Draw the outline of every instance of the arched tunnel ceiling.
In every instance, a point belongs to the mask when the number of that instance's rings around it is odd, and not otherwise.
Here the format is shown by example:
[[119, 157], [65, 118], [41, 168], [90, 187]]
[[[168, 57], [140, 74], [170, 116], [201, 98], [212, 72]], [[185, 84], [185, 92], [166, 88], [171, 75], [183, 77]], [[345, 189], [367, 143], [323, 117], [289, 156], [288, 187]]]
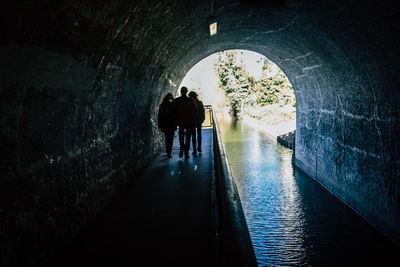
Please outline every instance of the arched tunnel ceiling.
[[[0, 47], [1, 118], [0, 123], [2, 185], [0, 189], [0, 210], [6, 219], [0, 222], [0, 229], [11, 229], [0, 247], [10, 247], [10, 258], [18, 258], [18, 242], [29, 244], [35, 242], [36, 249], [24, 256], [29, 258], [64, 242], [98, 212], [127, 181], [134, 178], [161, 148], [162, 140], [157, 127], [157, 109], [163, 94], [174, 91], [190, 68], [207, 56], [224, 49], [247, 49], [263, 54], [276, 63], [286, 73], [295, 89], [297, 106], [296, 165], [316, 179], [318, 162], [318, 181], [400, 245], [400, 155], [398, 143], [400, 136], [399, 55], [400, 39], [399, 8], [384, 1], [250, 0], [210, 0], [164, 1], [104, 0], [94, 1], [72, 0], [24, 0], [11, 2], [0, 11], [2, 20]], [[218, 21], [218, 34], [209, 37], [208, 22], [211, 15]], [[21, 220], [17, 228], [4, 222], [15, 222], [19, 218], [30, 218], [30, 222]], [[43, 239], [43, 231], [55, 234]], [[60, 195], [68, 203], [60, 205]], [[42, 218], [53, 218], [55, 224]]]
[[[396, 22], [397, 9], [389, 9], [384, 5], [379, 5], [372, 1], [286, 1], [282, 0], [246, 1], [233, 0], [191, 1], [114, 1], [89, 2], [83, 1], [61, 1], [57, 4], [46, 1], [24, 1], [25, 5], [14, 3], [20, 26], [15, 22], [14, 12], [7, 12], [4, 16], [5, 24], [13, 24], [5, 28], [4, 36], [14, 35], [17, 40], [45, 46], [64, 53], [70, 49], [73, 54], [94, 53], [98, 61], [93, 64], [104, 62], [114, 53], [128, 53], [132, 71], [147, 78], [145, 74], [158, 76], [162, 73], [166, 76], [173, 75], [175, 85], [191, 67], [203, 58], [215, 52], [227, 49], [249, 49], [265, 55], [279, 65], [295, 84], [296, 76], [303, 75], [303, 68], [319, 65], [323, 68], [335, 67], [344, 63], [350, 68], [364, 63], [356, 61], [371, 57], [382, 58], [378, 63], [382, 64], [393, 58], [398, 43], [391, 35], [399, 29]], [[218, 21], [218, 34], [210, 38], [208, 30], [208, 19], [212, 16]], [[47, 27], [47, 33], [43, 32], [39, 27]], [[390, 66], [378, 66], [382, 69], [386, 67], [390, 71]], [[211, 2], [214, 8], [211, 15]]]
[[[299, 106], [301, 110], [302, 100], [298, 89], [306, 86], [318, 90], [335, 87], [342, 88], [364, 86], [350, 83], [351, 77], [343, 78], [349, 76], [364, 76], [367, 80], [372, 75], [378, 75], [381, 83], [393, 84], [393, 79], [384, 80], [378, 73], [384, 69], [387, 77], [395, 77], [395, 71], [390, 64], [395, 55], [397, 42], [391, 37], [391, 32], [396, 26], [390, 22], [395, 21], [395, 10], [388, 10], [385, 6], [380, 7], [371, 2], [354, 2], [338, 1], [334, 3], [320, 3], [320, 1], [241, 1], [214, 1], [214, 12], [211, 16], [210, 1], [165, 1], [161, 3], [141, 1], [137, 3], [131, 2], [123, 7], [124, 12], [108, 35], [132, 48], [132, 53], [140, 65], [136, 68], [146, 72], [138, 74], [155, 82], [154, 86], [166, 87], [165, 80], [169, 80], [170, 84], [177, 85], [191, 67], [205, 57], [215, 52], [227, 49], [248, 49], [265, 55], [281, 67], [291, 80], [299, 99]], [[218, 21], [218, 34], [210, 38], [208, 30], [208, 20], [212, 16]], [[329, 100], [328, 103], [319, 103], [327, 110], [335, 109], [330, 104], [335, 103]], [[392, 91], [382, 91], [381, 99], [390, 98]]]
[[[215, 52], [227, 49], [242, 48], [262, 53], [278, 64], [294, 79], [298, 75], [304, 74], [301, 68], [317, 65], [322, 62], [323, 68], [335, 64], [339, 65], [343, 62], [352, 63], [349, 67], [359, 62], [346, 62], [353, 59], [376, 57], [383, 63], [393, 55], [387, 53], [389, 45], [394, 52], [397, 44], [390, 36], [392, 29], [386, 26], [395, 20], [396, 12], [370, 3], [338, 1], [334, 3], [320, 3], [320, 1], [244, 1], [221, 1], [215, 0], [213, 16], [218, 21], [218, 35], [209, 37], [208, 22], [210, 15], [210, 1], [170, 2], [164, 0], [162, 4], [144, 5], [142, 9], [140, 5], [133, 4], [133, 8], [116, 32], [120, 31], [118, 38], [133, 45], [133, 49], [140, 47], [147, 47], [145, 56], [154, 59], [156, 66], [166, 70], [167, 74], [175, 74], [181, 79], [183, 73], [203, 58]], [[399, 27], [392, 24], [392, 28]]]

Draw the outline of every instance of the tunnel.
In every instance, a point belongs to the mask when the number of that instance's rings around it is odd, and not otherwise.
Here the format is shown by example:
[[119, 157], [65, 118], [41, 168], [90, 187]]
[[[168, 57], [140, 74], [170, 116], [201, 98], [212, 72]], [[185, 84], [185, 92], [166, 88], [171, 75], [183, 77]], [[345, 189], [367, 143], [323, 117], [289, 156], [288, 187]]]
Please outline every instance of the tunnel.
[[[39, 0], [12, 1], [1, 11], [0, 72], [1, 130], [0, 231], [1, 264], [5, 266], [34, 265], [39, 258], [48, 256], [61, 248], [129, 183], [137, 177], [143, 169], [162, 149], [162, 136], [157, 127], [157, 110], [163, 96], [168, 92], [175, 94], [181, 81], [193, 65], [213, 53], [228, 49], [247, 49], [263, 54], [279, 66], [287, 75], [295, 90], [297, 106], [295, 164], [400, 246], [400, 149], [399, 40], [398, 8], [382, 1], [224, 0], [157, 1], [153, 0], [124, 0], [94, 1], [68, 0], [57, 1]], [[217, 21], [217, 35], [209, 36], [209, 21]]]

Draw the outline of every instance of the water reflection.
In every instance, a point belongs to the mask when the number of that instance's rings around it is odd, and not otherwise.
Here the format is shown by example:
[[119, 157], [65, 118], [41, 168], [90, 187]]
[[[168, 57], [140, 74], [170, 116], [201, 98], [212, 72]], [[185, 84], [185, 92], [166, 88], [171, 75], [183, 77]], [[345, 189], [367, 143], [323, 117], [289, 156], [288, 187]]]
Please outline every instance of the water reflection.
[[236, 182], [259, 265], [264, 266], [300, 266], [309, 265], [318, 266], [322, 265], [337, 266], [358, 264], [367, 265], [376, 260], [383, 261], [393, 259], [395, 254], [399, 252], [399, 248], [384, 237], [361, 218], [338, 200], [316, 182], [299, 170], [294, 168], [292, 161], [292, 151], [278, 145], [272, 140], [253, 129], [242, 124], [238, 121], [227, 120], [222, 117], [218, 117], [222, 135], [232, 172]]

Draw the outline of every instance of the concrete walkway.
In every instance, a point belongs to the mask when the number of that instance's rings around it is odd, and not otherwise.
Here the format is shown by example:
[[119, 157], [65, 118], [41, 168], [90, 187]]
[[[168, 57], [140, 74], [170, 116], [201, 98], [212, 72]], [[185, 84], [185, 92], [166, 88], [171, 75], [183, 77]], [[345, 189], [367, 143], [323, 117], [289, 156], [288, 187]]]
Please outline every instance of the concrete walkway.
[[210, 203], [211, 197], [211, 177], [214, 177], [214, 168], [212, 149], [212, 129], [203, 129], [203, 152], [186, 160], [178, 157], [179, 147], [176, 131], [172, 159], [167, 159], [164, 151], [145, 170], [143, 174], [130, 184], [115, 201], [108, 206], [57, 258], [57, 262], [54, 266], [214, 266], [213, 226]]

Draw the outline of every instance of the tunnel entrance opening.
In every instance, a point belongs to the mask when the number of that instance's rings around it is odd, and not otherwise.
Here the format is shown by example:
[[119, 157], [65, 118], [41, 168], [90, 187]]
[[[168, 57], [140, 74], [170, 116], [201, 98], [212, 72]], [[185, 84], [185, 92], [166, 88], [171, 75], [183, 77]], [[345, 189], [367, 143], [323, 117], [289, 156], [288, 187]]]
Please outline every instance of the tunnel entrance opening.
[[294, 90], [289, 80], [283, 71], [274, 63], [262, 54], [253, 51], [235, 49], [237, 50], [227, 50], [215, 53], [201, 60], [189, 70], [178, 88], [177, 96], [180, 94], [178, 89], [184, 86], [199, 94], [205, 105], [210, 105], [221, 114], [237, 118], [272, 137], [276, 138], [281, 135], [285, 135], [287, 140], [291, 139], [290, 142], [294, 144], [294, 133], [296, 126], [296, 102]]

